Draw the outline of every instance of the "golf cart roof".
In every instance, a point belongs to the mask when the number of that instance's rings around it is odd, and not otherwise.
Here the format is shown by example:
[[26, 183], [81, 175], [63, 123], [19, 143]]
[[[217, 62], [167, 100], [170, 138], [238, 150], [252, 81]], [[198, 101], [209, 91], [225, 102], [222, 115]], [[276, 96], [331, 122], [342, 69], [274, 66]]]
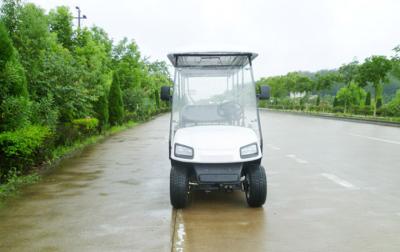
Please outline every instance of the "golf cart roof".
[[249, 59], [254, 60], [258, 54], [250, 52], [188, 52], [184, 53], [172, 53], [167, 55], [174, 67], [229, 67], [241, 67], [246, 65], [249, 63]]

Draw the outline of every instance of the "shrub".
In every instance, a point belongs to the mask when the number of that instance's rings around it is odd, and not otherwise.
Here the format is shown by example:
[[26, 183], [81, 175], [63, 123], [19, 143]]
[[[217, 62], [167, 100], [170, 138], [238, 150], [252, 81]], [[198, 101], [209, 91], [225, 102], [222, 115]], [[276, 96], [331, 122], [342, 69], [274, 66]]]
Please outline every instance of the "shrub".
[[373, 113], [373, 108], [370, 106], [358, 107], [360, 106], [356, 106], [352, 108], [351, 107], [351, 112], [355, 114], [364, 115], [372, 115]]
[[335, 106], [337, 107], [333, 107], [332, 110], [333, 113], [343, 113], [344, 109], [342, 106]]
[[37, 102], [32, 103], [32, 108], [31, 123], [37, 125], [45, 125], [49, 127], [50, 129], [55, 130], [56, 127], [59, 114], [56, 106], [55, 105], [54, 100], [52, 96], [48, 96], [48, 97], [43, 98]]
[[19, 171], [24, 171], [31, 166], [40, 162], [46, 159], [50, 153], [50, 150], [52, 146], [51, 141], [51, 132], [48, 127], [31, 125], [15, 131], [4, 132], [0, 134], [0, 180], [3, 181], [11, 168], [15, 168]]
[[17, 129], [22, 128], [30, 124], [31, 110], [31, 103], [28, 98], [22, 97], [17, 97], [11, 96], [4, 99], [0, 106], [0, 128], [4, 131], [12, 131]]
[[92, 135], [90, 134], [96, 133], [97, 128], [99, 124], [99, 120], [95, 118], [84, 118], [80, 119], [75, 119], [72, 121], [72, 125], [78, 129], [79, 133], [85, 136]]

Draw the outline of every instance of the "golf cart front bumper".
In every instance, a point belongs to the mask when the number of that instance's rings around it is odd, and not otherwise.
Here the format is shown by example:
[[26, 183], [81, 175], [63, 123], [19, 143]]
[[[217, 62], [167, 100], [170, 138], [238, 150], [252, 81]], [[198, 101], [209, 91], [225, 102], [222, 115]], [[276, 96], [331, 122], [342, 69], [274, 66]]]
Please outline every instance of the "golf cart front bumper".
[[194, 190], [219, 190], [224, 189], [235, 190], [242, 189], [241, 185], [242, 183], [241, 179], [243, 175], [243, 171], [247, 165], [256, 163], [260, 163], [261, 159], [249, 162], [231, 163], [208, 163], [204, 164], [180, 162], [172, 160], [172, 165], [177, 165], [187, 167], [185, 168], [189, 170], [191, 187]]

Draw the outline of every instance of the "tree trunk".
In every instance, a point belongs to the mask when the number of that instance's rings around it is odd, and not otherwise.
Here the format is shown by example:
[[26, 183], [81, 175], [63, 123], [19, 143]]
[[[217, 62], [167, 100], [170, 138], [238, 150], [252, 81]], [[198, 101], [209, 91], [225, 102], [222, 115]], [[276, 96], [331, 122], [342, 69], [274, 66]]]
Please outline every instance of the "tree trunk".
[[374, 107], [373, 116], [376, 117], [377, 104], [378, 100], [382, 95], [382, 89], [380, 85], [380, 83], [378, 83], [374, 85], [375, 92], [374, 97]]

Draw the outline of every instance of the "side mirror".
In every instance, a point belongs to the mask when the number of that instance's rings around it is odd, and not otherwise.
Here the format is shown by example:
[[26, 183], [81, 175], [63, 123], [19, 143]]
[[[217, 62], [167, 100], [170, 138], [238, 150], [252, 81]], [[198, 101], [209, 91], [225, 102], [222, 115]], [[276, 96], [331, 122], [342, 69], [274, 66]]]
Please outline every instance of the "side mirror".
[[260, 86], [260, 92], [259, 96], [258, 96], [260, 100], [266, 100], [270, 98], [270, 87], [266, 85], [262, 86]]
[[169, 86], [163, 86], [162, 85], [161, 90], [160, 96], [161, 100], [166, 101], [170, 101], [171, 99], [171, 87]]

